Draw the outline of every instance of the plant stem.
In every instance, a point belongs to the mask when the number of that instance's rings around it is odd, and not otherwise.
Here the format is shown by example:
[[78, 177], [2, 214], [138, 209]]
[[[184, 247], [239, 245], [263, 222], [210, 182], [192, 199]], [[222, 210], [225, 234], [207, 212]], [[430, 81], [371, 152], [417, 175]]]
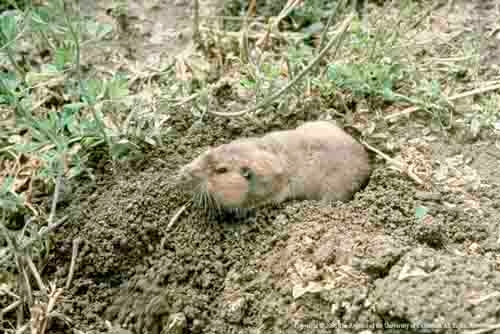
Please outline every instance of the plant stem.
[[[79, 87], [80, 97], [82, 98], [86, 96], [85, 88], [83, 84], [81, 73], [81, 63], [80, 58], [81, 56], [80, 41], [77, 33], [69, 19], [64, 7], [64, 0], [61, 0], [62, 8], [64, 15], [65, 21], [69, 29], [75, 45], [75, 69], [78, 83]], [[98, 125], [99, 130], [104, 138], [108, 146], [109, 153], [113, 160], [112, 149], [112, 144], [110, 139], [105, 132], [105, 128], [98, 115], [93, 102], [86, 101], [90, 106], [95, 120]]]
[[291, 87], [294, 85], [306, 75], [324, 56], [337, 41], [336, 49], [334, 55], [338, 49], [351, 22], [354, 16], [351, 13], [343, 23], [340, 29], [339, 35], [332, 39], [328, 43], [325, 47], [308, 66], [291, 81], [284, 87], [276, 92], [266, 99], [261, 103], [251, 108], [242, 111], [234, 112], [223, 113], [210, 110], [208, 112], [215, 115], [220, 116], [231, 117], [236, 116], [240, 116], [249, 112], [255, 111], [264, 107], [279, 97]]

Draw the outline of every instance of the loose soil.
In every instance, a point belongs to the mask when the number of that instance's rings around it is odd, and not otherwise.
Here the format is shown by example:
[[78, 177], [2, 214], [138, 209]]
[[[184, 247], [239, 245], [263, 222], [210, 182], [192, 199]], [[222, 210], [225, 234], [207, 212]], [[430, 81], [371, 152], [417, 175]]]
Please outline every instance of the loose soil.
[[[500, 154], [491, 136], [473, 140], [464, 139], [463, 130], [444, 136], [439, 133], [427, 140], [419, 123], [403, 122], [388, 126], [388, 131], [432, 168], [433, 188], [424, 189], [380, 159], [374, 159], [374, 171], [369, 184], [348, 203], [323, 204], [311, 201], [295, 201], [256, 210], [246, 217], [210, 217], [193, 207], [188, 207], [168, 230], [170, 219], [189, 199], [170, 182], [177, 169], [209, 145], [216, 145], [241, 136], [256, 135], [277, 129], [293, 127], [306, 120], [330, 117], [320, 106], [307, 102], [286, 113], [258, 119], [251, 116], [234, 119], [206, 117], [201, 125], [181, 107], [171, 120], [174, 131], [162, 147], [149, 153], [139, 162], [118, 165], [116, 169], [106, 166], [94, 182], [84, 182], [74, 187], [71, 203], [60, 210], [59, 215], [70, 215], [68, 221], [54, 236], [54, 246], [43, 272], [44, 277], [55, 280], [57, 286], [64, 286], [69, 269], [73, 239], [79, 238], [80, 245], [73, 282], [65, 295], [62, 312], [72, 320], [71, 325], [55, 319], [51, 324], [51, 333], [70, 333], [72, 328], [88, 333], [326, 333], [342, 326], [337, 332], [392, 333], [456, 333], [476, 325], [493, 325], [499, 323], [500, 275], [498, 271], [499, 235], [500, 172], [497, 167]], [[174, 22], [188, 8], [185, 2], [162, 1], [154, 4], [155, 15], [137, 14], [138, 19], [154, 23], [151, 34], [186, 25], [188, 21]], [[136, 53], [136, 57], [155, 54], [153, 47]], [[425, 217], [416, 217], [419, 206], [429, 209]], [[155, 27], [158, 22], [172, 27]], [[171, 50], [182, 47], [176, 41]]]
[[[163, 151], [153, 152], [138, 165], [121, 167], [113, 176], [105, 176], [85, 189], [62, 214], [70, 214], [71, 220], [58, 234], [45, 273], [62, 285], [68, 274], [72, 240], [78, 238], [82, 241], [73, 284], [64, 301], [64, 311], [78, 327], [93, 333], [106, 332], [105, 319], [113, 325], [112, 330], [127, 330], [133, 333], [324, 333], [326, 326], [355, 326], [375, 333], [385, 331], [423, 333], [422, 329], [433, 325], [435, 333], [451, 333], [475, 324], [492, 324], [498, 320], [497, 307], [500, 276], [497, 270], [499, 187], [485, 160], [476, 162], [483, 180], [479, 188], [466, 184], [453, 187], [447, 183], [428, 191], [421, 190], [407, 177], [378, 162], [369, 184], [348, 203], [327, 205], [312, 201], [292, 202], [257, 210], [245, 218], [209, 217], [195, 208], [188, 208], [168, 231], [169, 220], [188, 199], [171, 185], [170, 179], [179, 166], [192, 158], [209, 143], [216, 144], [238, 136], [229, 125], [233, 121], [208, 118], [206, 126], [185, 130], [183, 121], [178, 124], [178, 137], [171, 140], [177, 145], [165, 145]], [[453, 147], [439, 142], [433, 160], [452, 166], [455, 176], [470, 168], [452, 149], [443, 153], [443, 147]], [[463, 152], [473, 149], [478, 160], [487, 159], [492, 146], [484, 142], [463, 146]], [[263, 131], [251, 121], [241, 121], [241, 127], [254, 135]], [[415, 219], [415, 209], [423, 205], [430, 210], [424, 220]], [[446, 181], [456, 180], [447, 175]]]

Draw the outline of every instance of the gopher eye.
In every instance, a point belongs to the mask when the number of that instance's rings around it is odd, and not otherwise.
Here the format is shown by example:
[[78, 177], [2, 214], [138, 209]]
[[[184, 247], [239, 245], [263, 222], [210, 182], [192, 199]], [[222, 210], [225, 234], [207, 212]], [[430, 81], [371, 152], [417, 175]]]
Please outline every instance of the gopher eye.
[[248, 167], [242, 167], [241, 170], [241, 174], [245, 179], [249, 180], [252, 176], [252, 170]]
[[220, 174], [226, 173], [228, 171], [227, 167], [221, 166], [219, 168], [218, 166], [215, 170], [215, 173]]

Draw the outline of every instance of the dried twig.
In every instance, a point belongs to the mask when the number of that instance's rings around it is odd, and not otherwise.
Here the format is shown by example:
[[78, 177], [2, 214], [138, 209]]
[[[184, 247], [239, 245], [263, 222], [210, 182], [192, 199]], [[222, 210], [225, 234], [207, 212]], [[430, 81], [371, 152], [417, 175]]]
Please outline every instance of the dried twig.
[[12, 311], [18, 307], [22, 302], [21, 300], [16, 300], [16, 301], [12, 303], [6, 307], [4, 309], [0, 310], [0, 318], [4, 316], [3, 315]]
[[176, 213], [171, 219], [169, 222], [167, 226], [166, 231], [169, 231], [174, 224], [180, 216], [190, 204], [192, 202], [187, 202], [189, 203], [184, 204]]
[[[167, 233], [172, 227], [178, 219], [180, 216], [192, 202], [190, 201], [189, 201], [180, 208], [177, 211], [172, 217], [169, 222], [166, 228], [165, 233]], [[160, 249], [162, 249], [163, 248], [166, 241], [166, 236], [167, 238], [166, 234], [162, 239], [160, 243]]]
[[321, 60], [332, 46], [337, 42], [337, 48], [339, 47], [348, 28], [354, 16], [351, 13], [341, 26], [339, 34], [335, 38], [331, 39], [325, 47], [306, 68], [284, 87], [276, 92], [266, 99], [261, 103], [255, 106], [245, 110], [237, 112], [222, 113], [215, 111], [209, 109], [208, 112], [215, 115], [220, 116], [231, 117], [236, 116], [240, 116], [250, 112], [253, 112], [266, 106], [275, 100], [279, 97], [300, 80]]
[[[268, 37], [279, 40], [293, 41], [297, 41], [303, 39], [309, 35], [301, 32], [280, 32], [280, 34], [275, 33], [271, 32]], [[215, 35], [222, 37], [229, 37], [237, 39], [241, 38], [241, 32], [237, 31], [238, 32], [232, 31], [228, 31], [212, 28], [200, 27], [200, 30], [204, 32], [208, 32]], [[249, 39], [259, 41], [261, 40], [263, 36], [261, 32], [257, 32], [257, 33], [249, 31], [247, 37]], [[331, 36], [335, 37], [336, 33], [327, 32], [327, 36]]]
[[320, 38], [319, 49], [320, 50], [322, 50], [326, 41], [327, 37], [327, 33], [329, 28], [333, 22], [336, 15], [337, 15], [337, 11], [339, 7], [342, 3], [343, 6], [343, 2], [337, 2], [336, 5], [328, 19], [325, 28], [324, 28]]
[[80, 241], [78, 238], [74, 240], [73, 241], [72, 255], [69, 272], [66, 283], [65, 288], [67, 290], [69, 289], [74, 273], [74, 269], [78, 252], [78, 248]]
[[257, 42], [256, 41], [256, 46], [262, 48], [267, 48], [272, 31], [276, 31], [276, 28], [283, 18], [285, 18], [295, 7], [299, 5], [300, 0], [288, 0], [284, 7], [281, 11], [276, 18], [272, 18], [268, 24], [268, 28], [265, 34], [261, 36]]
[[19, 329], [15, 330], [15, 334], [21, 334], [25, 332], [29, 327], [29, 323], [28, 323], [24, 325], [17, 328]]
[[[446, 100], [451, 101], [463, 98], [480, 94], [495, 90], [500, 89], [500, 84], [496, 84], [496, 85], [487, 86], [478, 88], [467, 92], [465, 92], [451, 96]], [[400, 116], [412, 113], [418, 110], [420, 110], [421, 106], [413, 106], [405, 109], [400, 112], [391, 114], [384, 117], [386, 118], [383, 119], [387, 120], [399, 117]]]
[[18, 295], [7, 289], [0, 287], [0, 292], [8, 295], [16, 299], [20, 299], [20, 297]]
[[57, 203], [60, 184], [62, 179], [59, 177], [56, 184], [56, 188], [52, 205], [52, 210], [48, 220], [48, 227], [40, 230], [37, 235], [24, 244], [18, 244], [13, 240], [4, 224], [0, 222], [0, 230], [4, 236], [13, 254], [18, 271], [21, 275], [19, 286], [25, 285], [24, 294], [28, 305], [32, 305], [31, 310], [32, 312], [31, 323], [23, 325], [23, 298], [11, 293], [19, 299], [0, 311], [0, 315], [11, 311], [17, 308], [18, 311], [17, 326], [15, 333], [22, 333], [31, 327], [31, 333], [44, 333], [47, 325], [45, 315], [49, 314], [54, 305], [56, 300], [62, 292], [62, 289], [56, 289], [51, 285], [51, 295], [49, 295], [49, 307], [45, 309], [45, 305], [37, 304], [33, 304], [33, 294], [29, 276], [26, 269], [29, 268], [40, 290], [45, 293], [49, 293], [33, 261], [29, 255], [24, 255], [27, 248], [42, 236], [54, 229], [67, 219], [67, 215], [53, 224], [54, 214], [55, 216], [55, 203]]
[[31, 258], [32, 257], [26, 256], [25, 258], [28, 265], [33, 275], [38, 286], [41, 291], [46, 292], [47, 290], [36, 267]]
[[57, 302], [59, 301], [62, 294], [64, 290], [61, 288], [56, 288], [55, 283], [51, 283], [50, 286], [50, 292], [48, 296], [49, 298], [49, 300], [47, 308], [48, 313], [51, 313]]
[[16, 258], [16, 263], [19, 271], [20, 270], [21, 271], [25, 286], [28, 302], [30, 304], [32, 304], [33, 300], [33, 295], [31, 286], [28, 274], [24, 265], [21, 265], [21, 260], [17, 255]]
[[195, 93], [181, 100], [176, 102], [176, 103], [171, 106], [173, 107], [179, 107], [183, 105], [196, 99], [200, 94], [199, 93]]
[[466, 92], [454, 95], [449, 98], [450, 101], [459, 99], [475, 95], [480, 94], [491, 91], [500, 89], [500, 84], [496, 84], [496, 85], [482, 87]]
[[63, 292], [63, 288], [56, 288], [55, 284], [51, 282], [50, 289], [47, 295], [49, 300], [47, 304], [42, 303], [38, 303], [34, 304], [31, 308], [31, 317], [30, 321], [31, 331], [32, 334], [45, 334], [48, 324], [48, 320], [55, 306], [60, 299]]
[[361, 141], [362, 144], [368, 149], [380, 156], [389, 163], [393, 165], [398, 168], [401, 172], [406, 174], [413, 180], [420, 185], [423, 185], [424, 183], [419, 177], [410, 170], [407, 168], [406, 164], [390, 157], [379, 150], [371, 146], [365, 142]]
[[244, 63], [248, 62], [249, 53], [248, 36], [248, 31], [249, 27], [248, 23], [250, 16], [252, 16], [256, 8], [256, 0], [250, 0], [249, 6], [247, 12], [247, 13], [242, 23], [241, 31], [240, 48], [240, 57]]
[[62, 182], [62, 178], [63, 168], [61, 167], [58, 175], [56, 181], [55, 187], [51, 209], [48, 220], [48, 226], [50, 227], [52, 224], [54, 218], [57, 205], [59, 197], [60, 190]]

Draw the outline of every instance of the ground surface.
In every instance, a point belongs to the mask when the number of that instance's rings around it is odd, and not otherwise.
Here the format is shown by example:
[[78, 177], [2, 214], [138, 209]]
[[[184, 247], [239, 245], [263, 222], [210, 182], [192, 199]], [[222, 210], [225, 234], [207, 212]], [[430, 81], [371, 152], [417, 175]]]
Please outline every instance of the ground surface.
[[[69, 269], [72, 239], [79, 238], [82, 244], [72, 285], [63, 304], [63, 313], [73, 320], [73, 324], [53, 323], [53, 332], [70, 332], [70, 327], [89, 333], [113, 332], [150, 333], [324, 333], [332, 331], [328, 326], [357, 326], [357, 330], [345, 327], [341, 332], [378, 333], [384, 331], [398, 333], [429, 333], [429, 325], [438, 333], [455, 333], [474, 327], [499, 324], [500, 276], [497, 257], [500, 252], [499, 234], [500, 172], [498, 168], [500, 152], [491, 133], [469, 140], [462, 128], [446, 134], [440, 132], [430, 135], [424, 129], [425, 120], [402, 120], [384, 125], [403, 147], [416, 154], [432, 168], [433, 185], [432, 189], [421, 189], [408, 177], [377, 159], [370, 184], [349, 203], [328, 206], [313, 202], [291, 202], [258, 210], [253, 216], [243, 219], [208, 219], [194, 208], [188, 208], [168, 231], [169, 220], [188, 198], [173, 187], [170, 181], [176, 170], [208, 145], [215, 145], [243, 135], [259, 134], [279, 128], [296, 126], [307, 119], [325, 118], [326, 112], [304, 106], [292, 110], [289, 114], [258, 122], [254, 118], [228, 119], [206, 117], [203, 126], [191, 127], [195, 118], [181, 108], [171, 120], [175, 130], [168, 142], [133, 165], [122, 165], [113, 172], [105, 167], [95, 182], [78, 185], [70, 204], [59, 213], [69, 214], [70, 219], [54, 237], [55, 246], [43, 274], [63, 285]], [[178, 52], [190, 43], [176, 33], [189, 25], [187, 1], [157, 1], [144, 11], [135, 1], [132, 11], [137, 30], [130, 45], [142, 45], [129, 50], [131, 59], [158, 65], [162, 56]], [[416, 211], [421, 205], [429, 209], [427, 216], [417, 220]], [[495, 62], [494, 51], [484, 61]]]

